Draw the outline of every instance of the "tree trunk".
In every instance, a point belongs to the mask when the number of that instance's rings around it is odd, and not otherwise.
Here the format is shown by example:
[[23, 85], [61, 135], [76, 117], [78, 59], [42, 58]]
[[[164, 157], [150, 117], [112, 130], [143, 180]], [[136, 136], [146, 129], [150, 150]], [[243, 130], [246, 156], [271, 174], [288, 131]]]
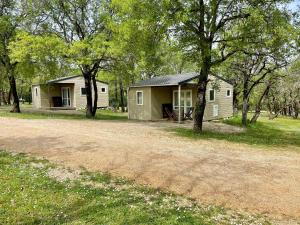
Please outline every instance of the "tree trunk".
[[233, 91], [233, 114], [236, 115], [238, 114], [238, 106], [239, 104], [238, 99], [238, 95], [237, 91], [234, 90], [236, 89], [234, 86]]
[[294, 113], [293, 118], [296, 119], [297, 119], [299, 115], [300, 101], [299, 100], [295, 100], [294, 103], [293, 107], [294, 109]]
[[92, 108], [92, 116], [95, 117], [97, 109], [98, 95], [97, 80], [96, 82], [95, 73], [92, 77], [93, 86], [94, 94], [94, 104]]
[[115, 101], [118, 102], [118, 93], [117, 82], [117, 78], [114, 82], [115, 96]]
[[2, 90], [2, 100], [5, 105], [9, 104], [7, 102], [7, 100], [5, 94], [5, 92], [6, 91]]
[[247, 122], [248, 106], [248, 97], [244, 97], [243, 95], [243, 100], [242, 115], [242, 124], [243, 126], [247, 126]]
[[11, 99], [12, 91], [11, 86], [7, 95], [7, 101], [6, 101], [8, 105], [11, 105]]
[[276, 113], [269, 116], [269, 119], [272, 120], [278, 117], [278, 115], [282, 112], [283, 108], [282, 110], [278, 110]]
[[247, 119], [248, 111], [248, 107], [249, 97], [248, 99], [249, 94], [248, 91], [249, 93], [248, 86], [249, 86], [248, 77], [245, 73], [244, 75], [243, 88], [243, 99], [242, 116], [242, 124], [243, 126], [247, 126]]
[[270, 100], [270, 97], [268, 96], [267, 106], [269, 113], [269, 119], [270, 117], [271, 116], [273, 112], [272, 113], [272, 108]]
[[93, 107], [92, 94], [91, 75], [88, 71], [87, 73], [84, 73], [84, 77], [86, 93], [86, 99], [87, 103], [86, 108], [86, 117], [88, 118], [92, 118], [93, 116]]
[[196, 102], [195, 107], [194, 130], [196, 132], [202, 132], [203, 121], [204, 113], [206, 105], [206, 91], [208, 80], [208, 76], [210, 71], [211, 65], [211, 51], [212, 47], [211, 43], [204, 43], [205, 47], [202, 52], [202, 56], [203, 62], [202, 62], [200, 74], [197, 86], [197, 98]]
[[282, 114], [285, 116], [287, 116], [287, 100], [285, 94], [284, 96], [284, 107], [282, 111]]
[[119, 82], [120, 94], [120, 104], [122, 112], [125, 112], [124, 97], [124, 90], [122, 81], [120, 78]]
[[260, 98], [256, 106], [255, 113], [252, 118], [250, 122], [251, 123], [255, 123], [259, 117], [260, 116], [262, 103], [264, 98], [267, 96], [270, 89], [270, 85], [267, 85], [267, 86]]
[[288, 116], [290, 116], [291, 118], [292, 114], [292, 106], [289, 106], [288, 109]]
[[203, 131], [202, 130], [204, 113], [206, 104], [206, 91], [207, 83], [208, 71], [203, 72], [201, 71], [198, 83], [197, 94], [197, 98], [195, 106], [195, 110], [194, 127], [194, 131], [199, 132]]
[[16, 113], [20, 113], [21, 111], [20, 112], [19, 100], [17, 92], [17, 90], [15, 78], [13, 73], [12, 70], [10, 76], [9, 74], [9, 79], [10, 87], [13, 98], [13, 106], [10, 112]]

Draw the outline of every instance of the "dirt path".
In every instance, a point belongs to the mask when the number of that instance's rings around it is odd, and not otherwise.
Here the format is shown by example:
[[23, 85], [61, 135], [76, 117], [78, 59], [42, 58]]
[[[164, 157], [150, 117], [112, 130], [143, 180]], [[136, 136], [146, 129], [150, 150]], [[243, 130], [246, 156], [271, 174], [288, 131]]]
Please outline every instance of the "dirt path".
[[243, 145], [229, 143], [224, 141], [208, 141], [202, 140], [196, 141], [175, 136], [158, 127], [143, 123], [100, 121], [62, 120], [29, 120], [0, 117], [0, 149], [30, 153], [73, 167], [83, 166], [90, 170], [108, 171], [114, 174], [132, 178], [141, 183], [163, 188], [198, 199], [203, 202], [223, 205], [237, 209], [244, 209], [253, 212], [267, 213], [279, 217], [283, 216], [300, 219], [300, 154], [289, 152], [264, 151]]

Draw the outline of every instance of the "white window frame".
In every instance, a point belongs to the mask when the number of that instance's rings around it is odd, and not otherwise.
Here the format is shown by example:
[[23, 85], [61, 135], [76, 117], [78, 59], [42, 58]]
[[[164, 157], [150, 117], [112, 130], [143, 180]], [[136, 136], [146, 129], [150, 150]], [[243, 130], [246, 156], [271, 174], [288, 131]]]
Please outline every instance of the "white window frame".
[[71, 92], [71, 88], [69, 87], [61, 87], [61, 92], [62, 100], [62, 104], [64, 99], [63, 97], [65, 96], [63, 94], [64, 90], [67, 90], [67, 94], [69, 96], [65, 99], [69, 100], [67, 101], [68, 105], [62, 107], [71, 107], [72, 105]]
[[[232, 90], [230, 89], [226, 89], [226, 97], [231, 97], [232, 95]], [[227, 95], [227, 92], [230, 91], [230, 95]]]
[[[143, 91], [139, 90], [137, 91], [136, 92], [136, 103], [137, 105], [143, 105]], [[140, 104], [138, 102], [138, 93], [142, 93], [142, 99], [141, 97], [142, 101]]]
[[[191, 106], [186, 106], [186, 109], [188, 107], [193, 107], [193, 100], [192, 89], [185, 89], [180, 91], [182, 93], [186, 92], [190, 92], [190, 96]], [[173, 90], [173, 105], [172, 103], [173, 107], [173, 110], [175, 110], [179, 108], [178, 104], [176, 107], [175, 104], [175, 92], [179, 93], [178, 92], [178, 90]], [[181, 105], [181, 107], [185, 107], [184, 105]], [[178, 102], [179, 104], [179, 100], [178, 98]]]
[[82, 94], [82, 89], [85, 89], [85, 87], [80, 87], [80, 96], [86, 96], [86, 94]]
[[[103, 86], [100, 86], [100, 93], [107, 93], [107, 87]], [[104, 90], [106, 91], [102, 92], [102, 88], [106, 89]]]
[[[211, 102], [215, 102], [216, 96], [216, 90], [214, 89], [209, 89], [208, 96], [208, 101]], [[214, 99], [212, 100], [210, 100], [210, 91], [214, 91]]]

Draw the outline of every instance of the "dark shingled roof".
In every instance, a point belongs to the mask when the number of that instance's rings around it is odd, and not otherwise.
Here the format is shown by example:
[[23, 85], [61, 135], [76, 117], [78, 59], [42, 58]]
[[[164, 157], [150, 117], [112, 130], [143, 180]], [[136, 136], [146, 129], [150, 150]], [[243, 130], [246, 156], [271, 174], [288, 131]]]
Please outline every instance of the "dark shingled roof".
[[[145, 80], [143, 80], [138, 83], [132, 85], [131, 87], [151, 86], [170, 86], [179, 85], [190, 81], [198, 77], [199, 75], [199, 73], [193, 72], [189, 73], [170, 75], [160, 76]], [[228, 83], [230, 83], [221, 77], [216, 75], [213, 75], [216, 77]]]

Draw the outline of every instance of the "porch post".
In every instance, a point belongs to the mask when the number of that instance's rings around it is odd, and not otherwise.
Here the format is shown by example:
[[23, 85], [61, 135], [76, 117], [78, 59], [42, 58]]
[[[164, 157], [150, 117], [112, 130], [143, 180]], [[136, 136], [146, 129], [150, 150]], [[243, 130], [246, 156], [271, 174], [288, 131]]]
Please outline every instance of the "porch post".
[[50, 90], [50, 85], [48, 82], [47, 86], [47, 90], [48, 98], [49, 108], [51, 108], [51, 103]]
[[181, 85], [179, 85], [178, 88], [178, 105], [179, 109], [178, 116], [178, 123], [181, 123]]

